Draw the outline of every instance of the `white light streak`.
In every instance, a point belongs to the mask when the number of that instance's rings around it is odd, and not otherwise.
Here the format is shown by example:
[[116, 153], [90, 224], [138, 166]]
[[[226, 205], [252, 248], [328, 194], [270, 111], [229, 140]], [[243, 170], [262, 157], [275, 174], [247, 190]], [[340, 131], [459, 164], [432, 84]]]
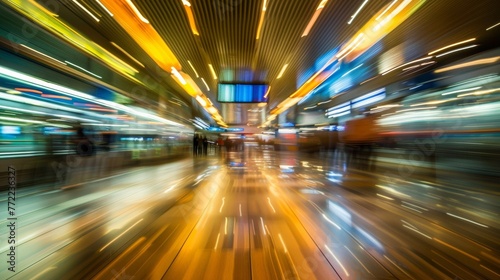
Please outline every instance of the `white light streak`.
[[463, 41], [452, 44], [449, 45], [433, 51], [429, 52], [428, 55], [432, 55], [433, 54], [447, 49], [458, 45], [470, 42], [475, 40], [477, 38], [472, 38]]
[[456, 52], [463, 50], [472, 48], [477, 46], [479, 45], [472, 45], [468, 46], [457, 49], [446, 52], [442, 54], [436, 55], [436, 57], [440, 57], [443, 56]]
[[355, 14], [351, 16], [351, 18], [348, 23], [349, 24], [351, 24], [354, 19], [361, 10], [366, 4], [368, 1], [369, 0], [365, 0], [358, 9], [355, 13]]
[[102, 3], [98, 0], [95, 1], [112, 17], [114, 16]]
[[210, 92], [210, 89], [207, 83], [204, 79], [205, 78], [201, 78], [201, 79], [205, 86], [208, 92], [209, 90]]
[[141, 13], [131, 0], [126, 0], [126, 1], [142, 22], [149, 24], [149, 22]]
[[489, 228], [489, 226], [479, 223], [463, 217], [449, 213], [447, 212], [446, 214], [453, 217], [469, 222], [480, 226], [482, 227]]
[[191, 62], [188, 60], [188, 63], [194, 72], [197, 78], [200, 76], [198, 74]]
[[100, 253], [102, 251], [112, 243], [115, 241], [127, 232], [144, 219], [141, 219], [135, 223], [119, 235], [112, 240], [99, 250]]
[[23, 44], [19, 44], [22, 46], [25, 48], [26, 48], [34, 52], [50, 59], [62, 64], [66, 65], [67, 64], [54, 58], [48, 55], [34, 49], [27, 46]]
[[87, 70], [80, 66], [72, 63], [68, 61], [65, 61], [65, 63], [66, 63], [85, 72], [96, 77], [100, 79], [102, 79], [102, 77], [92, 72]]
[[326, 244], [324, 245], [327, 250], [331, 255], [337, 262], [341, 267], [346, 275], [347, 276], [349, 276], [349, 274], [343, 265], [331, 250]]
[[500, 22], [496, 24], [491, 26], [486, 29], [487, 31], [491, 29], [495, 28], [495, 27], [500, 25]]
[[88, 14], [97, 22], [98, 22], [101, 20], [98, 18], [93, 14], [85, 7], [80, 3], [76, 0], [74, 0], [72, 1], [76, 4], [83, 10]]

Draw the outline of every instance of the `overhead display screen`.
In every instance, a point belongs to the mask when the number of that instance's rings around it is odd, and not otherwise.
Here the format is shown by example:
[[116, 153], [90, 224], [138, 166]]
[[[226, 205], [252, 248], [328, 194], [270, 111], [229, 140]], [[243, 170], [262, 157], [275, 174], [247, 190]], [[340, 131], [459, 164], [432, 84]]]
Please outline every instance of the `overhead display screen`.
[[268, 85], [262, 84], [218, 84], [218, 102], [225, 103], [258, 103], [267, 102], [267, 98], [265, 96], [268, 89]]

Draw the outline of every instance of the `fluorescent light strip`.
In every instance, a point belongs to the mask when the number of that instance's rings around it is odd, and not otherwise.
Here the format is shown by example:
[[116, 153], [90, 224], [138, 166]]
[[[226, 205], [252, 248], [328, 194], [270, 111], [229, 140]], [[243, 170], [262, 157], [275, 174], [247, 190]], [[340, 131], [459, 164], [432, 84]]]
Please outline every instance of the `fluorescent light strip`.
[[197, 72], [191, 62], [188, 60], [188, 63], [194, 72], [197, 78], [199, 78], [199, 76]]
[[66, 63], [85, 72], [96, 77], [100, 79], [102, 79], [102, 77], [87, 70], [83, 68], [82, 67], [68, 61], [65, 61], [65, 63]]
[[315, 22], [319, 16], [322, 11], [322, 10], [328, 1], [329, 0], [322, 0], [318, 6], [316, 10], [303, 33], [301, 37], [307, 36], [310, 31], [315, 23]]
[[145, 23], [149, 24], [149, 21], [142, 15], [138, 9], [133, 3], [131, 0], [126, 0], [126, 1], [129, 5], [139, 18], [139, 19]]
[[25, 48], [26, 48], [34, 52], [50, 59], [62, 64], [66, 65], [67, 64], [50, 56], [34, 49], [27, 46], [23, 44], [19, 44], [22, 46]]
[[459, 51], [472, 48], [477, 46], [479, 45], [471, 45], [469, 46], [463, 47], [458, 49], [452, 50], [442, 54], [436, 55], [436, 57], [440, 57], [443, 56]]
[[280, 79], [284, 73], [286, 69], [288, 66], [288, 64], [285, 64], [282, 68], [277, 77], [277, 79]]
[[120, 46], [113, 42], [110, 42], [111, 44], [122, 52], [126, 55], [132, 60], [142, 67], [145, 68], [145, 66], [131, 55], [123, 49]]
[[207, 91], [210, 91], [210, 89], [207, 83], [204, 79], [205, 78], [201, 78], [202, 82], [203, 82], [207, 89]]
[[112, 17], [114, 16], [102, 3], [98, 0], [95, 1]]
[[256, 36], [256, 40], [259, 40], [262, 27], [263, 21], [264, 21], [265, 13], [267, 9], [267, 0], [263, 0], [263, 6], [260, 17], [258, 27]]
[[433, 51], [429, 52], [428, 55], [432, 55], [433, 54], [444, 50], [458, 45], [470, 42], [476, 40], [476, 38], [473, 38], [469, 39], [459, 42], [449, 45]]
[[213, 77], [213, 79], [217, 79], [217, 76], [213, 67], [212, 64], [208, 64], [209, 67]]
[[185, 80], [178, 71], [178, 70], [174, 68], [176, 67], [171, 67], [171, 73], [184, 85], [188, 84], [187, 83]]
[[486, 29], [487, 31], [491, 29], [495, 28], [495, 27], [500, 25], [500, 22], [496, 24], [492, 26], [491, 26]]
[[377, 22], [391, 7], [399, 0], [395, 0], [379, 15], [376, 19]]
[[80, 3], [76, 0], [74, 0], [72, 1], [76, 4], [83, 10], [88, 14], [97, 22], [98, 22], [101, 20], [98, 18], [93, 14], [86, 8]]
[[369, 0], [365, 0], [358, 9], [352, 17], [351, 15], [351, 18], [348, 23], [349, 24], [351, 24], [354, 19], [361, 10], [366, 4], [368, 1]]

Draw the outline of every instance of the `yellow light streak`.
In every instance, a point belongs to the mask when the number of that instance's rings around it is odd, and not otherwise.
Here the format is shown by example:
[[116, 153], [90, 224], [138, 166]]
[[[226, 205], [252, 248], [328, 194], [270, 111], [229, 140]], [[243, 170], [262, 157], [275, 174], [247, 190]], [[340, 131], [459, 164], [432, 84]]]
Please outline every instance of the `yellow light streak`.
[[187, 14], [189, 23], [191, 30], [194, 35], [199, 35], [198, 29], [197, 29], [193, 13], [191, 8], [191, 4], [190, 2], [186, 0], [182, 0], [184, 7], [185, 10]]
[[288, 66], [288, 64], [285, 64], [282, 68], [277, 77], [277, 79], [280, 79], [284, 73], [286, 69]]
[[171, 72], [171, 66], [181, 71], [182, 67], [177, 59], [171, 50], [163, 40], [156, 30], [148, 22], [141, 14], [137, 14], [137, 8], [130, 0], [126, 0], [129, 5], [123, 5], [123, 1], [115, 0], [101, 0], [104, 5], [114, 14], [114, 19], [134, 40], [158, 65], [159, 67], [168, 72]]
[[314, 25], [317, 19], [321, 13], [328, 0], [322, 0], [315, 11], [315, 12], [310, 20], [303, 33], [301, 37], [303, 37], [307, 36]]
[[484, 59], [480, 59], [469, 62], [459, 64], [452, 66], [442, 68], [434, 71], [435, 73], [439, 73], [454, 70], [463, 68], [468, 67], [481, 65], [494, 63], [500, 60], [500, 55], [496, 57], [488, 58]]
[[260, 15], [258, 27], [257, 29], [256, 40], [259, 40], [263, 23], [265, 17], [265, 13], [267, 8], [266, 6], [267, 4], [267, 0], [263, 0], [263, 7], [261, 11], [261, 15]]
[[208, 64], [210, 70], [213, 77], [213, 79], [217, 79], [217, 76], [213, 66], [211, 65], [213, 64]]

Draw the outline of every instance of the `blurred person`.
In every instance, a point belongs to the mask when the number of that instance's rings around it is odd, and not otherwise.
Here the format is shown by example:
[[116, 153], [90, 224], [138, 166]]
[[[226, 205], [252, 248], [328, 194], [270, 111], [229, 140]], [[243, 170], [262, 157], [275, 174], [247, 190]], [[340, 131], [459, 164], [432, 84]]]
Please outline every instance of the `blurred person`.
[[196, 156], [198, 152], [198, 135], [196, 134], [194, 134], [193, 141], [193, 155]]
[[203, 136], [202, 144], [203, 146], [203, 155], [207, 155], [208, 153], [208, 138], [207, 140], [206, 136]]

